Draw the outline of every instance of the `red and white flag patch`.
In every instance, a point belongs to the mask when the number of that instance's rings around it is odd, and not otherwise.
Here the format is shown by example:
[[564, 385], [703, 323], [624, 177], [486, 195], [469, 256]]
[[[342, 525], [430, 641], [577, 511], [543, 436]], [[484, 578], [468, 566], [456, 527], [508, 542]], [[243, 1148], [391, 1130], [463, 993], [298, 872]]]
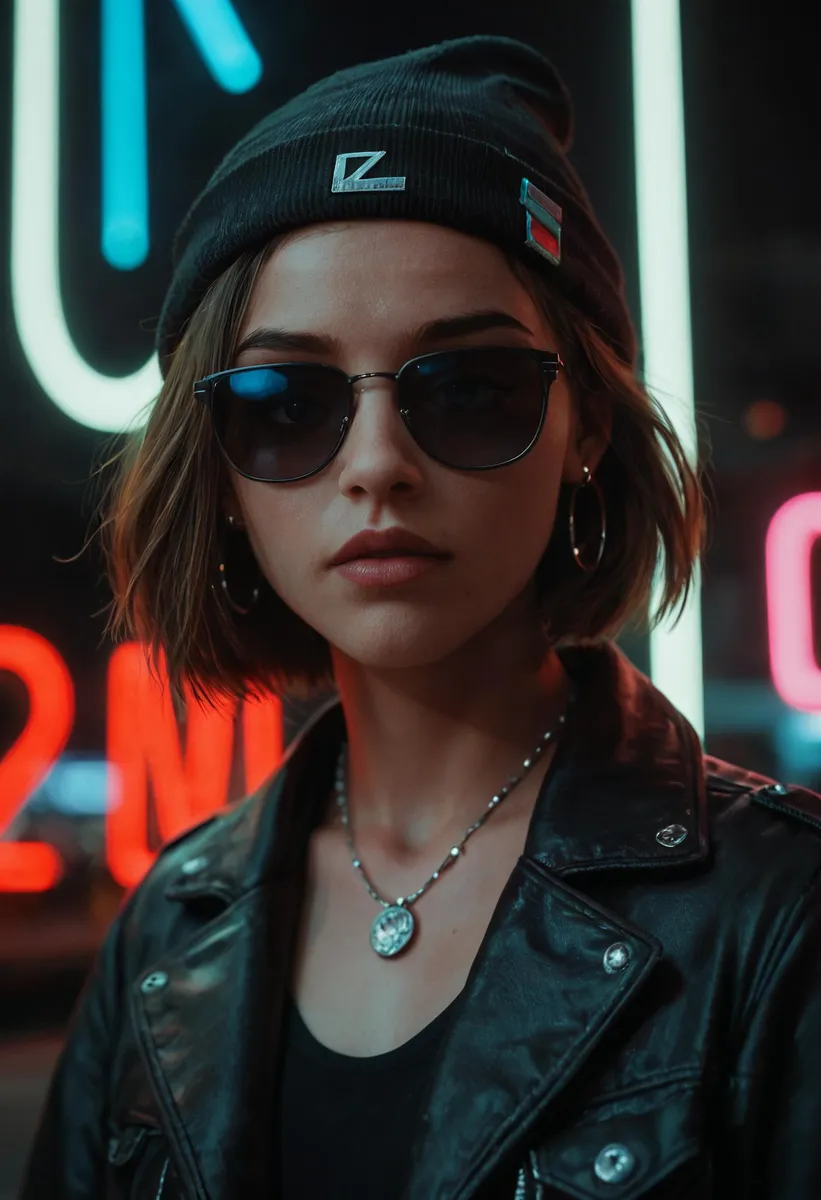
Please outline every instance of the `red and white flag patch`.
[[561, 260], [562, 208], [526, 178], [521, 181], [520, 200], [526, 211], [526, 244], [557, 267]]

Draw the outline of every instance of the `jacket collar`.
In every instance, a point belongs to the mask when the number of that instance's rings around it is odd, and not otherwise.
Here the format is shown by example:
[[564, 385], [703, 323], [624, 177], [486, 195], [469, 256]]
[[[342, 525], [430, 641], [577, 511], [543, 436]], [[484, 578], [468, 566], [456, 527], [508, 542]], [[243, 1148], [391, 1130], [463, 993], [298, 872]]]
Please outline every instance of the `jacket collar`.
[[[529, 1129], [567, 1089], [615, 1022], [641, 991], [663, 952], [656, 938], [572, 887], [567, 877], [617, 867], [676, 869], [707, 854], [700, 746], [688, 724], [613, 647], [595, 647], [564, 654], [578, 693], [558, 757], [536, 804], [524, 852], [506, 884], [436, 1060], [405, 1200], [472, 1200], [501, 1165], [524, 1154]], [[162, 989], [143, 991], [144, 973], [131, 989], [132, 1012], [187, 1196], [211, 1200], [275, 1191], [269, 1122], [283, 1008], [303, 887], [305, 854], [318, 803], [328, 795], [343, 724], [338, 705], [330, 705], [310, 724], [269, 786], [166, 852], [167, 896], [193, 902], [208, 896], [222, 903], [185, 946], [176, 946], [149, 967], [168, 981]]]
[[696, 733], [680, 712], [615, 647], [609, 645], [564, 651], [563, 661], [578, 690], [578, 699], [556, 762], [534, 812], [524, 853], [561, 875], [613, 868], [648, 868], [687, 864], [704, 859], [708, 850], [706, 806], [702, 749]]
[[[617, 867], [663, 868], [700, 861], [708, 854], [705, 789], [701, 746], [695, 732], [682, 715], [616, 647], [608, 644], [562, 650], [561, 657], [576, 687], [576, 698], [556, 759], [536, 803], [524, 855], [562, 876]], [[340, 704], [331, 700], [315, 715], [291, 747], [274, 779], [183, 844], [186, 853], [174, 855], [178, 869], [170, 875], [166, 895], [177, 900], [215, 894], [230, 902], [268, 880], [298, 874], [319, 806], [327, 801], [344, 724]], [[194, 857], [205, 859], [204, 869], [186, 876], [183, 867]]]

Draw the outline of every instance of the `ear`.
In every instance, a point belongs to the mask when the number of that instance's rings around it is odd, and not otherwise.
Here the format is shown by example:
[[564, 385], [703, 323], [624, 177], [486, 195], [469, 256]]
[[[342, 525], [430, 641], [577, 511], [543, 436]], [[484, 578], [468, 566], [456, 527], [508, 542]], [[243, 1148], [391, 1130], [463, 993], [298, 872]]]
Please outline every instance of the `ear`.
[[585, 466], [593, 477], [610, 441], [613, 416], [611, 399], [605, 394], [587, 397], [584, 406], [577, 403], [573, 405], [573, 412], [563, 466], [562, 481], [568, 483], [581, 483], [584, 477]]

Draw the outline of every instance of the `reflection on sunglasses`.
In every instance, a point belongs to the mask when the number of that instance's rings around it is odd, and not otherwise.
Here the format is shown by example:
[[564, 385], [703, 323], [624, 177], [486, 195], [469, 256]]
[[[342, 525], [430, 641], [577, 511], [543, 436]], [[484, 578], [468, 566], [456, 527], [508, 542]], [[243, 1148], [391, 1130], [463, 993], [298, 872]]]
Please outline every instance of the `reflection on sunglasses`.
[[394, 380], [399, 412], [412, 438], [425, 454], [444, 465], [461, 470], [485, 470], [507, 465], [527, 454], [537, 440], [544, 423], [549, 389], [563, 363], [557, 353], [522, 347], [479, 347], [433, 353], [409, 360], [396, 372], [372, 372], [351, 376], [328, 364], [293, 362], [235, 368], [212, 375], [195, 383], [194, 394], [208, 405], [218, 446], [234, 471], [262, 482], [292, 482], [320, 472], [338, 452], [354, 419], [354, 383], [363, 378], [380, 377]]
[[256, 367], [238, 371], [233, 375], [228, 377], [231, 390], [236, 396], [251, 398], [263, 398], [288, 391], [289, 381], [287, 374], [269, 367]]

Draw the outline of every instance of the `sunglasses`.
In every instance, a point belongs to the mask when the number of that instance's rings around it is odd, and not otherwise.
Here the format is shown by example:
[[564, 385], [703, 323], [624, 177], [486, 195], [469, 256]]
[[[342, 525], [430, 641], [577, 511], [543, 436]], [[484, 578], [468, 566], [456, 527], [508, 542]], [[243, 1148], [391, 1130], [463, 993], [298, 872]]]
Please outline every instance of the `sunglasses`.
[[301, 362], [265, 364], [222, 371], [195, 382], [193, 393], [209, 407], [218, 446], [231, 466], [244, 477], [261, 482], [282, 483], [304, 479], [322, 470], [337, 455], [354, 420], [354, 384], [360, 379], [383, 378], [395, 381], [399, 412], [412, 438], [425, 454], [444, 465], [461, 470], [487, 470], [507, 465], [526, 455], [538, 439], [545, 419], [549, 389], [563, 364], [557, 353], [517, 347], [479, 347], [432, 353], [409, 360], [396, 373], [372, 372], [351, 376], [330, 365]]

